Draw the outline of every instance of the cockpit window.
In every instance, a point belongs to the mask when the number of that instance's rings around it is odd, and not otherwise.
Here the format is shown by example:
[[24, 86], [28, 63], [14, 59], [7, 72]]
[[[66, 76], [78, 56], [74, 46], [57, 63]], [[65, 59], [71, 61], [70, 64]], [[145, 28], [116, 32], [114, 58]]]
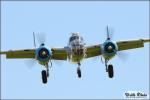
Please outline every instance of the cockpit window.
[[76, 39], [80, 39], [79, 38], [78, 36], [72, 36], [70, 39], [70, 41], [72, 41]]
[[81, 38], [80, 36], [81, 40], [82, 42], [83, 40], [82, 36]]

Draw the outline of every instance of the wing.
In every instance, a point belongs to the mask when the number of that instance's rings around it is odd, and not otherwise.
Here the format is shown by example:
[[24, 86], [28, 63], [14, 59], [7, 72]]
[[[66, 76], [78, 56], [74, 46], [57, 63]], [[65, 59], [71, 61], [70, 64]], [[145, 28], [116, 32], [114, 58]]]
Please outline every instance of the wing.
[[131, 49], [137, 48], [144, 47], [144, 43], [149, 42], [150, 42], [150, 39], [137, 39], [139, 40], [134, 40], [120, 41], [116, 42], [118, 47], [118, 51], [126, 50]]
[[[0, 54], [5, 54], [6, 56], [6, 58], [35, 58], [35, 49], [26, 49], [22, 50], [12, 50], [8, 51], [0, 52]], [[51, 49], [52, 51], [52, 59], [55, 60], [67, 60], [67, 52], [65, 48], [53, 48]]]
[[[116, 42], [118, 47], [118, 51], [132, 49], [137, 48], [144, 47], [144, 43], [149, 42], [150, 42], [150, 39], [138, 39], [136, 40], [132, 40], [120, 41]], [[98, 56], [102, 54], [101, 45], [102, 44], [98, 44], [98, 45], [85, 46], [87, 50], [86, 53], [86, 58], [88, 58]]]
[[95, 45], [85, 46], [86, 50], [86, 58], [88, 58], [98, 56], [102, 54], [101, 51], [101, 49], [100, 44]]
[[67, 60], [67, 52], [66, 48], [51, 48], [52, 52], [52, 59], [55, 60]]
[[12, 50], [8, 51], [0, 52], [0, 54], [6, 54], [6, 58], [35, 58], [35, 49], [25, 49], [23, 50]]

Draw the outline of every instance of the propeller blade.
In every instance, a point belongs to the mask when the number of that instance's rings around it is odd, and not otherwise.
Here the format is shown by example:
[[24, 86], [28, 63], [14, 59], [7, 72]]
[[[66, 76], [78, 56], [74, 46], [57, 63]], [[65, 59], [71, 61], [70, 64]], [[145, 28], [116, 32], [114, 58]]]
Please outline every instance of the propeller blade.
[[58, 66], [62, 66], [63, 65], [63, 61], [59, 60], [53, 60], [52, 62]]
[[101, 60], [101, 56], [96, 56], [90, 59], [94, 62], [100, 61]]
[[46, 39], [46, 34], [44, 33], [38, 33], [36, 34], [37, 40], [39, 44], [40, 45], [44, 43], [45, 45]]
[[35, 37], [35, 33], [33, 31], [33, 34], [34, 46], [36, 49], [36, 44]]
[[36, 60], [34, 59], [27, 59], [26, 61], [25, 59], [25, 64], [26, 64], [28, 68], [32, 68], [36, 63]]
[[119, 51], [118, 53], [117, 51], [117, 56], [123, 61], [127, 61], [128, 57], [129, 57], [129, 53], [121, 51]]
[[107, 40], [108, 38], [112, 40], [113, 39], [114, 29], [112, 27], [108, 27], [107, 25]]

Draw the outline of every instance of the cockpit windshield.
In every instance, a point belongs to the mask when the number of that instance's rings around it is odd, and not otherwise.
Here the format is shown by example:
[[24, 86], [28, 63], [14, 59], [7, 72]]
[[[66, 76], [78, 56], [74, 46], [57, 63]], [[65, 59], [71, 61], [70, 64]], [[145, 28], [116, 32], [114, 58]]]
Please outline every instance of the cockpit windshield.
[[79, 36], [72, 36], [70, 39], [70, 41], [72, 41], [76, 39], [79, 39]]

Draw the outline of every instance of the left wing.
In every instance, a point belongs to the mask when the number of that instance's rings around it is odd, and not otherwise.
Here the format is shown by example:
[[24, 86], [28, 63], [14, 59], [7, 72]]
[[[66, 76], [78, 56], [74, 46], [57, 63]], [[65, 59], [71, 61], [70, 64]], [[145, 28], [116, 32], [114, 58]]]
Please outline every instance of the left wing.
[[150, 42], [150, 39], [139, 39], [135, 40], [131, 40], [121, 41], [116, 42], [118, 47], [118, 51], [126, 50], [131, 49], [139, 48], [144, 47], [144, 43], [149, 42]]
[[[138, 39], [136, 40], [131, 40], [121, 41], [117, 41], [116, 43], [118, 47], [118, 51], [126, 50], [131, 49], [139, 48], [144, 47], [144, 43], [149, 42], [150, 42], [150, 39]], [[84, 58], [88, 58], [98, 56], [102, 54], [101, 45], [102, 44], [96, 44], [98, 45], [85, 46], [86, 50], [87, 49], [86, 53], [86, 57]]]
[[101, 49], [100, 44], [95, 45], [85, 46], [86, 50], [86, 58], [88, 58], [98, 56], [102, 54], [101, 51]]
[[[6, 56], [6, 58], [35, 58], [35, 49], [25, 49], [23, 50], [13, 50], [5, 51], [1, 52], [0, 50], [0, 54], [5, 54]], [[52, 52], [52, 60], [67, 60], [67, 52], [65, 48], [51, 48]]]

